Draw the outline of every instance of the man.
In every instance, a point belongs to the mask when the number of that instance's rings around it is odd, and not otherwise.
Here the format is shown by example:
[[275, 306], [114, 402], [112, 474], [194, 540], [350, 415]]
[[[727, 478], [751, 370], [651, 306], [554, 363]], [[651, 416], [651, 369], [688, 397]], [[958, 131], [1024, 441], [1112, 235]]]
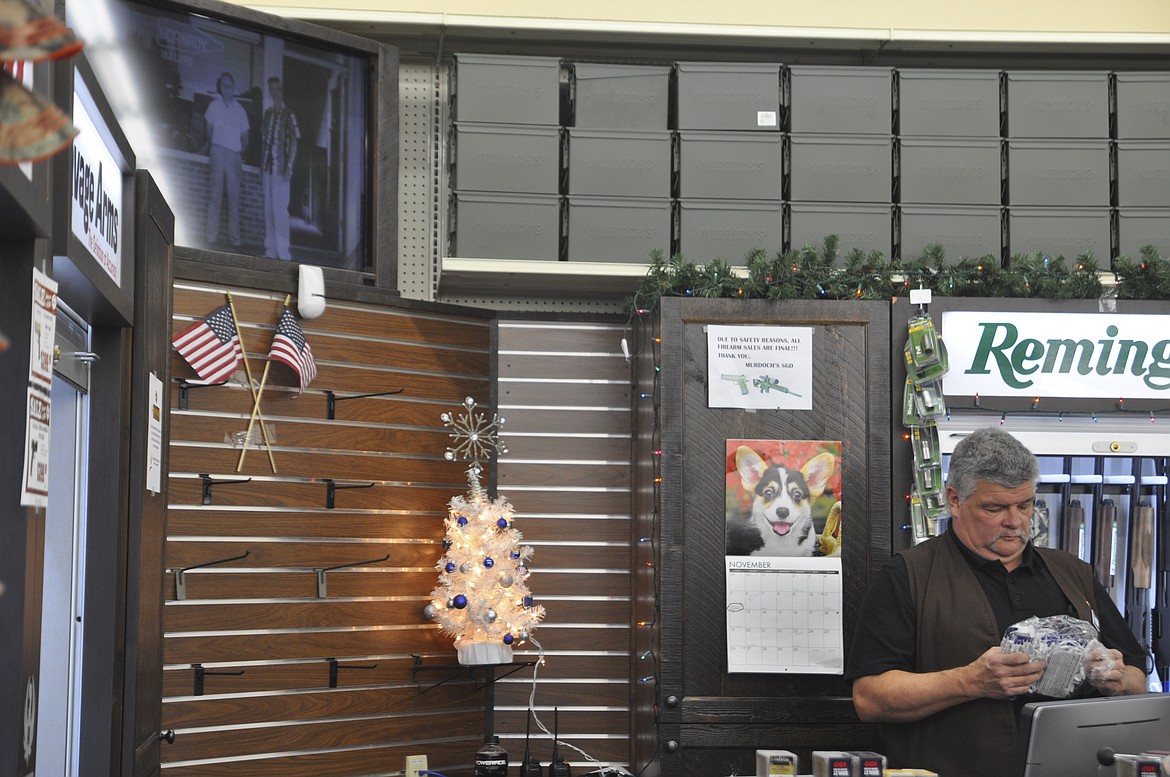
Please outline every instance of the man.
[[217, 97], [212, 99], [204, 115], [209, 130], [209, 166], [210, 172], [207, 220], [207, 244], [214, 246], [219, 239], [223, 193], [227, 191], [229, 245], [237, 249], [241, 244], [239, 221], [240, 209], [240, 185], [243, 149], [247, 146], [250, 124], [243, 108], [234, 96], [234, 78], [229, 72], [223, 72], [217, 82]]
[[262, 121], [262, 150], [261, 165], [265, 206], [266, 229], [265, 250], [266, 255], [283, 260], [292, 260], [289, 245], [289, 214], [290, 184], [299, 136], [299, 129], [294, 115], [284, 102], [281, 78], [273, 76], [267, 80], [272, 104], [264, 113]]
[[1134, 694], [1146, 691], [1145, 653], [1088, 564], [1063, 551], [1034, 547], [1028, 542], [1038, 465], [1032, 453], [1008, 433], [994, 426], [974, 432], [957, 445], [951, 458], [946, 494], [952, 519], [950, 531], [896, 555], [879, 572], [864, 599], [846, 673], [853, 682], [853, 702], [861, 720], [882, 723], [885, 753], [893, 766], [930, 769], [945, 777], [1008, 777], [1015, 758], [1018, 710], [1029, 699], [1028, 688], [1042, 677], [1046, 664], [1023, 653], [1003, 653], [998, 645], [1008, 627], [1031, 616], [1073, 615], [1098, 625], [1105, 649], [1091, 653], [1087, 667], [1088, 694]]

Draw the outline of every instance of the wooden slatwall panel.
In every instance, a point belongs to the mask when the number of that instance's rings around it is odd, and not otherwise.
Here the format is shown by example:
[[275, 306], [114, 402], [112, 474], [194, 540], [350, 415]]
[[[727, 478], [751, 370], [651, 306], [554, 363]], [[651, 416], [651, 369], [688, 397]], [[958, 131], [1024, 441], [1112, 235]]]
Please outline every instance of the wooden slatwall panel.
[[[421, 613], [434, 584], [447, 501], [467, 490], [463, 464], [447, 462], [443, 455], [450, 441], [439, 414], [459, 410], [465, 395], [486, 406], [490, 396], [492, 326], [488, 316], [414, 305], [371, 305], [331, 301], [321, 318], [301, 322], [319, 367], [316, 380], [298, 397], [294, 372], [274, 363], [261, 399], [277, 472], [273, 474], [264, 448], [249, 448], [240, 473], [234, 435], [246, 430], [252, 402], [245, 383], [189, 389], [186, 409], [181, 409], [179, 385], [171, 387], [170, 499], [167, 522], [166, 568], [186, 568], [186, 599], [178, 601], [175, 574], [166, 574], [163, 729], [175, 729], [175, 743], [163, 746], [163, 775], [323, 777], [400, 773], [405, 754], [427, 753], [431, 769], [465, 775], [484, 730], [484, 691], [464, 678], [428, 689], [436, 678], [411, 675], [416, 653], [429, 663], [454, 663], [452, 644]], [[231, 289], [254, 379], [260, 381], [283, 294]], [[227, 288], [180, 283], [174, 288], [174, 333], [223, 304]], [[318, 570], [388, 556], [388, 560], [325, 572], [326, 597], [318, 596]], [[370, 488], [339, 488], [328, 510], [326, 480]], [[188, 365], [174, 354], [175, 379], [196, 377]], [[335, 420], [327, 420], [327, 389], [337, 393]], [[195, 695], [197, 664], [204, 668], [203, 694]], [[204, 473], [212, 480], [210, 504], [204, 504]], [[330, 687], [331, 659], [336, 659], [337, 687]], [[344, 399], [400, 389], [399, 395]], [[208, 566], [200, 565], [246, 554], [244, 559]]]
[[[630, 764], [631, 626], [630, 603], [631, 581], [631, 469], [630, 368], [621, 351], [622, 326], [605, 323], [500, 321], [498, 335], [498, 402], [508, 454], [498, 460], [498, 490], [516, 509], [516, 526], [534, 549], [529, 586], [536, 600], [547, 608], [546, 620], [534, 633], [544, 650], [545, 662], [536, 672], [534, 710], [550, 731], [559, 708], [559, 737], [603, 763]], [[534, 678], [527, 669], [497, 683], [495, 729], [514, 763], [523, 755], [526, 718]], [[548, 763], [553, 743], [533, 725], [532, 754]], [[563, 745], [559, 753], [579, 770], [588, 763], [582, 754]], [[538, 658], [538, 650], [527, 647], [517, 651], [517, 660]]]

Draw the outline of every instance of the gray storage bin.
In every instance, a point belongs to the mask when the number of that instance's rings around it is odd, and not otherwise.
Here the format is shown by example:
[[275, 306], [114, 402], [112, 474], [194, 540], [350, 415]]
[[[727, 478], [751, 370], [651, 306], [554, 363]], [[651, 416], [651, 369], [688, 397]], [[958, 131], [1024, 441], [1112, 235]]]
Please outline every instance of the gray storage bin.
[[451, 156], [453, 188], [464, 191], [476, 191], [551, 194], [559, 194], [562, 169], [561, 163], [563, 151], [561, 130], [557, 127], [521, 125], [485, 124], [460, 122], [455, 125]]
[[781, 201], [737, 201], [680, 199], [676, 214], [675, 234], [677, 241], [676, 252], [691, 261], [704, 263], [716, 259], [722, 259], [733, 265], [744, 266], [747, 254], [756, 249], [761, 249], [769, 256], [775, 256], [782, 248], [784, 231], [783, 218], [783, 205]]
[[634, 262], [649, 263], [651, 251], [660, 250], [665, 256], [670, 254], [672, 217], [670, 198], [639, 198], [568, 196], [568, 205], [566, 250], [568, 261]]
[[671, 134], [667, 131], [608, 130], [581, 128], [569, 128], [568, 133], [568, 194], [573, 195], [593, 195], [635, 197], [669, 197], [671, 189]]
[[892, 157], [892, 136], [864, 135], [793, 135], [789, 135], [789, 147], [786, 163], [789, 177], [788, 194], [792, 201], [856, 202], [890, 203], [892, 199], [893, 174]]
[[1141, 255], [1142, 249], [1149, 244], [1155, 246], [1162, 257], [1170, 257], [1170, 208], [1118, 208], [1118, 254], [1137, 260]]
[[1001, 72], [992, 70], [924, 69], [898, 69], [897, 82], [899, 129], [900, 135], [985, 137], [998, 137], [1000, 133], [1001, 105], [1000, 82]]
[[1109, 138], [1109, 96], [1108, 75], [1103, 72], [1057, 71], [1008, 71], [1006, 80], [1007, 100], [1007, 135], [1013, 138]]
[[849, 133], [887, 135], [893, 131], [893, 72], [891, 68], [874, 67], [827, 66], [793, 66], [788, 69], [787, 101], [789, 106], [790, 131], [794, 133]]
[[560, 256], [561, 197], [553, 195], [531, 195], [454, 192], [450, 226], [453, 242], [450, 256], [466, 258], [488, 258], [556, 261]]
[[906, 203], [960, 204], [971, 205], [999, 205], [1002, 197], [1001, 169], [1002, 165], [1001, 141], [997, 138], [920, 138], [902, 137], [899, 142], [900, 183], [901, 201]]
[[453, 118], [459, 121], [554, 125], [560, 124], [560, 60], [556, 58], [500, 55], [455, 54], [451, 78], [451, 89], [453, 97]]
[[1007, 170], [1009, 203], [1013, 205], [1038, 206], [1106, 206], [1110, 205], [1110, 156], [1108, 140], [1029, 140], [1009, 139], [1007, 143], [1008, 166]]
[[780, 76], [781, 64], [753, 63], [679, 62], [675, 64], [675, 90], [673, 95], [676, 129], [777, 131], [781, 129], [782, 109]]
[[892, 256], [893, 216], [892, 206], [864, 203], [840, 203], [794, 202], [789, 205], [788, 218], [788, 240], [790, 248], [798, 250], [808, 244], [820, 250], [826, 236], [835, 235], [839, 238], [838, 264], [843, 265], [847, 254], [855, 248], [868, 252], [877, 250], [887, 257]]
[[575, 127], [650, 130], [668, 130], [670, 68], [666, 66], [577, 63], [570, 67], [570, 97]]
[[937, 243], [942, 246], [948, 261], [953, 262], [966, 258], [976, 258], [993, 255], [998, 263], [1002, 245], [1002, 208], [994, 205], [954, 206], [902, 205], [900, 209], [900, 251], [902, 260], [914, 260], [920, 257], [928, 245]]
[[782, 199], [783, 167], [783, 137], [777, 133], [680, 131], [677, 135], [676, 173], [678, 178], [678, 196], [688, 198], [770, 200]]
[[1118, 205], [1122, 207], [1170, 207], [1170, 140], [1122, 140], [1117, 142], [1117, 171]]
[[1086, 208], [1082, 207], [1052, 208], [1012, 206], [1007, 209], [1008, 231], [1008, 255], [1042, 252], [1051, 257], [1063, 256], [1070, 262], [1078, 256], [1090, 253], [1103, 266], [1107, 266], [1111, 253], [1110, 208]]
[[1116, 114], [1117, 139], [1170, 139], [1170, 72], [1119, 72], [1115, 74]]

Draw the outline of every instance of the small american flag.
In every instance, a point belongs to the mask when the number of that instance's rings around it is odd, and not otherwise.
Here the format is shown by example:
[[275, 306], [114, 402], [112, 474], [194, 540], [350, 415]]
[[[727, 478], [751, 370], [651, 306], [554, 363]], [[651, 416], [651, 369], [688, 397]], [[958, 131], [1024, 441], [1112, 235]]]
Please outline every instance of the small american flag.
[[268, 359], [283, 363], [291, 367], [299, 375], [300, 389], [302, 392], [316, 376], [316, 368], [311, 349], [297, 321], [288, 307], [284, 307], [279, 318]]
[[201, 320], [184, 330], [173, 338], [172, 343], [179, 353], [197, 373], [201, 379], [210, 383], [219, 383], [227, 380], [236, 369], [243, 356], [238, 334], [230, 307], [225, 304]]

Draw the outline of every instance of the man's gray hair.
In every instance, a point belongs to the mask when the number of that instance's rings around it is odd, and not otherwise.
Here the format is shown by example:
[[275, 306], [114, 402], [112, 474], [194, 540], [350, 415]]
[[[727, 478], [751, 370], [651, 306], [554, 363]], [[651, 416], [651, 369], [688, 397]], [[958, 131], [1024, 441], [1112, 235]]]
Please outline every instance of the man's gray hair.
[[1014, 488], [1026, 483], [1035, 483], [1039, 476], [1039, 465], [1033, 453], [1009, 433], [997, 427], [982, 427], [963, 439], [957, 444], [951, 457], [948, 474], [947, 485], [956, 489], [960, 501], [965, 501], [974, 491], [979, 481], [987, 481], [1009, 488]]

